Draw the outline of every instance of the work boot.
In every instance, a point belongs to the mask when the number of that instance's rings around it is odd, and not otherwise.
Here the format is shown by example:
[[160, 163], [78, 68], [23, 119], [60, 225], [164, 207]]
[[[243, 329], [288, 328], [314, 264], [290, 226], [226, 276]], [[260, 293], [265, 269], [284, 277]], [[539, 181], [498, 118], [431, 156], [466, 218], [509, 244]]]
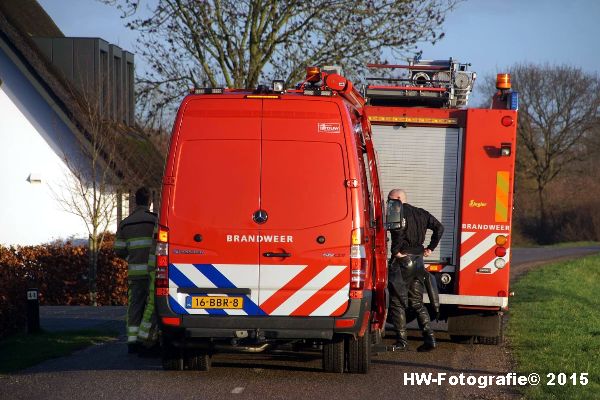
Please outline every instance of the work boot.
[[408, 348], [407, 334], [406, 325], [406, 315], [403, 309], [397, 316], [396, 337], [396, 341], [394, 345], [394, 351], [406, 351]]
[[407, 351], [408, 349], [408, 342], [406, 338], [407, 337], [402, 337], [399, 335], [397, 335], [396, 341], [393, 346], [393, 351]]
[[424, 333], [424, 343], [420, 346], [417, 349], [418, 352], [428, 352], [434, 350], [437, 346], [433, 332], [427, 332], [429, 333]]
[[424, 340], [424, 344], [418, 347], [417, 350], [419, 352], [427, 352], [432, 350], [436, 348], [436, 343], [433, 330], [430, 325], [430, 321], [429, 314], [426, 308], [422, 304], [421, 307], [416, 310], [417, 314], [417, 318], [418, 324], [422, 332]]

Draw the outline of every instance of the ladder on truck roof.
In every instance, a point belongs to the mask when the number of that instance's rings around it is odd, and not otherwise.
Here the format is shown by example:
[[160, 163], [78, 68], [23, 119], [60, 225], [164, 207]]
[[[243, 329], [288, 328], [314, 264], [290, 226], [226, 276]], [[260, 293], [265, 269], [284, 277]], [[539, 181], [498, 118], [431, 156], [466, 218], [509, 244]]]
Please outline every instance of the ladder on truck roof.
[[370, 77], [366, 78], [370, 83], [365, 87], [364, 94], [370, 105], [399, 106], [422, 106], [442, 108], [457, 108], [466, 106], [476, 78], [476, 73], [467, 69], [470, 64], [459, 63], [451, 58], [447, 60], [422, 60], [416, 59], [409, 61], [408, 65], [386, 64], [366, 64], [369, 69], [399, 69], [408, 72], [402, 77]]

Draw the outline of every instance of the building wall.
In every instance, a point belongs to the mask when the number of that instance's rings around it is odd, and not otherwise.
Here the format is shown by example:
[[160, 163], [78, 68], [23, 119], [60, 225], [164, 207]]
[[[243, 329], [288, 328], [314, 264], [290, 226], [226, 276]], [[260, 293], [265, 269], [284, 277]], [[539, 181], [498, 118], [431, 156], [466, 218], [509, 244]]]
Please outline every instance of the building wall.
[[[87, 231], [81, 218], [62, 210], [53, 192], [60, 192], [62, 184], [70, 173], [64, 161], [64, 153], [74, 156], [77, 152], [73, 133], [47, 101], [8, 56], [4, 49], [0, 47], [0, 139], [0, 214], [0, 244], [37, 244], [68, 237], [87, 238]], [[32, 173], [42, 179], [40, 183], [30, 183], [28, 179]], [[114, 223], [109, 229], [115, 231]]]
[[134, 124], [135, 101], [134, 82], [134, 55], [99, 38], [63, 37], [58, 38], [34, 37], [34, 41], [42, 51], [49, 61], [70, 81], [86, 94], [92, 103], [97, 101], [106, 116], [116, 121], [130, 126]]

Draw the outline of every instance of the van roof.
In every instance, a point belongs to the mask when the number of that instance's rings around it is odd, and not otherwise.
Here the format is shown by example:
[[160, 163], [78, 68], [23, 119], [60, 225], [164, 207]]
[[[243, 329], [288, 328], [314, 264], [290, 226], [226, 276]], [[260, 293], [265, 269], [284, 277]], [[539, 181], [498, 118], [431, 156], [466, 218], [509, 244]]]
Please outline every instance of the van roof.
[[324, 95], [318, 96], [306, 95], [300, 90], [292, 89], [288, 90], [283, 93], [272, 93], [274, 92], [259, 93], [255, 91], [243, 89], [223, 89], [223, 93], [206, 93], [198, 92], [197, 89], [192, 89], [188, 96], [216, 97], [219, 98], [225, 96], [235, 98], [262, 98], [266, 99], [290, 97], [297, 97], [321, 99], [326, 98], [328, 99], [341, 97], [335, 94], [329, 95]]
[[[245, 89], [210, 88], [197, 88], [189, 90], [191, 91], [184, 99], [182, 104], [191, 99], [201, 97], [203, 98], [214, 99], [230, 98], [239, 99], [243, 98], [252, 99], [301, 99], [316, 101], [344, 101], [343, 97], [332, 91], [320, 90], [313, 90], [314, 94], [305, 94], [303, 90], [295, 89], [287, 89], [284, 93], [274, 92], [259, 92], [255, 90]], [[214, 93], [215, 90], [222, 91], [219, 93]]]

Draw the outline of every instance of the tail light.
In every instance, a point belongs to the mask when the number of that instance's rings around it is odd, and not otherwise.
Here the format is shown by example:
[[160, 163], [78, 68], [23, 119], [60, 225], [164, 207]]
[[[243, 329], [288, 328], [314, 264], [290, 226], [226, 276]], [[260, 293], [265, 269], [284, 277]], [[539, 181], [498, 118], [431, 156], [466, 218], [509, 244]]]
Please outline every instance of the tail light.
[[498, 235], [495, 239], [496, 244], [499, 246], [504, 246], [507, 242], [508, 241], [506, 236], [504, 235]]
[[496, 247], [494, 252], [497, 258], [494, 262], [494, 264], [497, 269], [501, 269], [505, 267], [507, 261], [502, 257], [505, 257], [507, 253], [506, 245], [509, 239], [504, 235], [499, 235], [495, 238], [495, 242], [498, 247]]
[[181, 324], [181, 319], [178, 317], [162, 317], [162, 323], [165, 325], [176, 326], [180, 326]]
[[444, 266], [443, 264], [427, 264], [426, 266], [426, 270], [429, 272], [441, 272]]
[[497, 247], [495, 250], [495, 255], [498, 257], [503, 257], [505, 256], [507, 252], [505, 248], [503, 247]]
[[364, 285], [367, 267], [366, 252], [363, 237], [363, 230], [359, 228], [352, 231], [350, 256], [351, 260], [351, 274], [350, 289], [362, 289]]
[[168, 228], [159, 225], [157, 236], [156, 255], [156, 275], [155, 279], [156, 293], [157, 296], [167, 296], [169, 283], [168, 272], [169, 259], [168, 240]]

